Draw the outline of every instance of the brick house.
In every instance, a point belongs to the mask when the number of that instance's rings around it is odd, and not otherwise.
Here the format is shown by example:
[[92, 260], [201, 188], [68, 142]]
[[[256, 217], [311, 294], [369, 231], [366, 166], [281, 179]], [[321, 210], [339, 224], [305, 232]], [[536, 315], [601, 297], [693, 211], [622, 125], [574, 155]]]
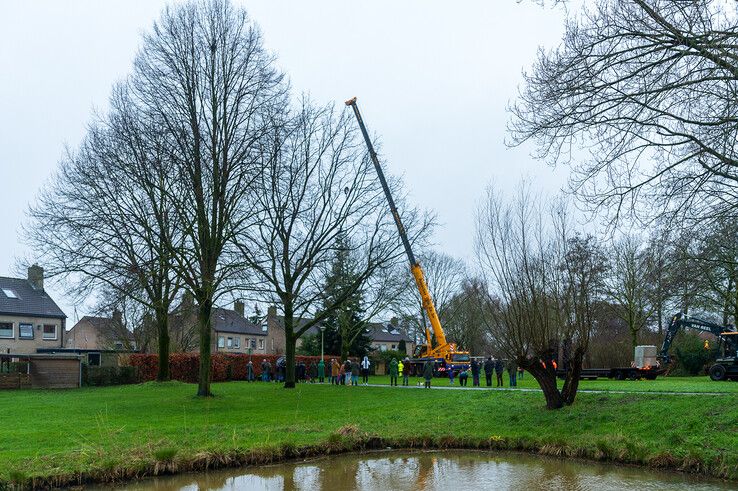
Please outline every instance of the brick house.
[[44, 290], [44, 268], [34, 265], [28, 268], [27, 278], [0, 277], [0, 352], [24, 354], [35, 353], [38, 348], [59, 348], [64, 347], [66, 315]]
[[240, 301], [234, 301], [234, 309], [217, 308], [213, 309], [211, 318], [212, 336], [211, 352], [244, 353], [261, 354], [267, 354], [267, 332], [264, 327], [255, 324], [246, 319], [244, 312], [244, 304]]
[[110, 317], [83, 316], [66, 334], [65, 347], [71, 349], [94, 350], [126, 350], [131, 351], [137, 348], [133, 333], [126, 328], [122, 320], [122, 313], [116, 309]]

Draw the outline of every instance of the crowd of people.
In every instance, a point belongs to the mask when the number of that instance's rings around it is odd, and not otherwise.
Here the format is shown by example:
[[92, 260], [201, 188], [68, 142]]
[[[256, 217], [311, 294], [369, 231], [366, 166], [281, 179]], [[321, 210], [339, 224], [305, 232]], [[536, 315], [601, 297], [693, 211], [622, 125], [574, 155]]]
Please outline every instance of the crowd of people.
[[[304, 362], [300, 360], [295, 367], [295, 378], [296, 382], [315, 383], [324, 383], [328, 378], [328, 384], [358, 386], [360, 377], [362, 386], [369, 386], [369, 378], [372, 362], [365, 355], [361, 361], [348, 359], [342, 362], [331, 357], [327, 365], [324, 360]], [[486, 360], [480, 361], [472, 359], [468, 367], [462, 369], [444, 368], [452, 386], [457, 378], [460, 386], [466, 387], [471, 377], [473, 387], [480, 387], [480, 375], [484, 373], [487, 387], [492, 387], [494, 374], [497, 387], [504, 387], [503, 377], [504, 371], [508, 371], [509, 387], [517, 387], [517, 378], [523, 378], [524, 372], [511, 360], [504, 362], [489, 355]], [[414, 371], [410, 358], [400, 359], [393, 358], [388, 365], [391, 386], [397, 386], [401, 376], [403, 386], [409, 386], [410, 378]], [[261, 374], [258, 379], [265, 382], [284, 382], [286, 375], [286, 360], [281, 356], [274, 365], [266, 359], [261, 362]], [[430, 388], [436, 369], [435, 363], [427, 361], [414, 373], [424, 379], [426, 389]], [[247, 365], [247, 381], [252, 382], [257, 380], [256, 373], [250, 359]]]

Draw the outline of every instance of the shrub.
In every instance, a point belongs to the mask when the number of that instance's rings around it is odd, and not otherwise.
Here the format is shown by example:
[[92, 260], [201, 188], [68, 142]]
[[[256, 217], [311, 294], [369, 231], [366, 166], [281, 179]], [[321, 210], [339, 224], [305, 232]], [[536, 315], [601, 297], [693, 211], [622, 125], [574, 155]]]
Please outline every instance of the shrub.
[[132, 366], [114, 367], [90, 367], [86, 364], [82, 365], [82, 382], [83, 386], [104, 386], [130, 384], [136, 383], [138, 379], [136, 372], [136, 368]]
[[[284, 355], [250, 355], [239, 353], [216, 353], [211, 356], [211, 380], [215, 382], [235, 380], [247, 380], [247, 365], [250, 357], [253, 364], [255, 377], [261, 377], [261, 365], [262, 361], [266, 360], [270, 362], [274, 371], [278, 359]], [[198, 382], [199, 370], [199, 353], [172, 353], [170, 357], [170, 376], [172, 380], [194, 383]], [[158, 354], [132, 354], [128, 362], [136, 369], [139, 382], [152, 381], [156, 379], [158, 364]], [[320, 356], [301, 356], [297, 355], [296, 362], [304, 361], [306, 364], [310, 362], [316, 363], [320, 360]]]

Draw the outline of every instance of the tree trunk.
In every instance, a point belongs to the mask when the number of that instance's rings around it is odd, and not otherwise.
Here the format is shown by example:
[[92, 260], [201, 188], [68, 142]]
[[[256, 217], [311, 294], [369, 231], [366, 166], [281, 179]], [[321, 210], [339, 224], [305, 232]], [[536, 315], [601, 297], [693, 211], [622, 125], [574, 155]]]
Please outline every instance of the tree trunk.
[[583, 354], [578, 348], [568, 365], [568, 369], [565, 382], [561, 392], [562, 399], [565, 405], [573, 405], [577, 393], [582, 367], [584, 352]]
[[347, 336], [342, 335], [341, 338], [341, 360], [345, 360], [348, 359], [350, 350], [350, 341]]
[[211, 299], [199, 299], [198, 312], [198, 327], [200, 335], [200, 355], [199, 382], [197, 396], [202, 397], [208, 397], [212, 395], [210, 389], [211, 330], [210, 320], [211, 320], [212, 303]]
[[525, 369], [535, 378], [542, 390], [546, 401], [546, 406], [549, 410], [562, 408], [564, 404], [562, 396], [557, 387], [555, 370], [551, 367], [544, 368], [539, 365], [536, 360], [531, 363], [527, 363]]
[[170, 377], [169, 364], [170, 340], [168, 327], [168, 314], [165, 309], [157, 308], [155, 313], [158, 337], [158, 364], [157, 381], [159, 382], [168, 381]]
[[286, 354], [285, 379], [284, 388], [291, 389], [296, 387], [295, 379], [295, 363], [296, 341], [294, 337], [294, 334], [290, 328], [290, 332], [286, 332]]
[[294, 315], [293, 308], [290, 302], [284, 302], [284, 324], [286, 344], [286, 350], [285, 354], [286, 358], [285, 371], [285, 379], [284, 388], [290, 389], [295, 387], [295, 361], [296, 339], [294, 335]]

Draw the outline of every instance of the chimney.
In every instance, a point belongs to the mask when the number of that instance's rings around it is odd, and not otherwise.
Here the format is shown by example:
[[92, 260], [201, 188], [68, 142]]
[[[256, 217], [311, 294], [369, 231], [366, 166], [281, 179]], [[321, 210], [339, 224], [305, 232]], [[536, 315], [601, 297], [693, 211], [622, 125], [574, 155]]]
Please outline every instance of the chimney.
[[244, 305], [243, 301], [239, 300], [234, 300], [233, 310], [239, 314], [239, 316], [244, 317]]
[[112, 319], [114, 323], [118, 326], [122, 326], [122, 312], [117, 308], [115, 308], [112, 313]]
[[28, 280], [34, 289], [39, 290], [44, 290], [44, 271], [41, 267], [35, 264], [28, 268]]
[[277, 314], [277, 311], [276, 306], [269, 306], [268, 308], [267, 317], [270, 318], [275, 318]]

